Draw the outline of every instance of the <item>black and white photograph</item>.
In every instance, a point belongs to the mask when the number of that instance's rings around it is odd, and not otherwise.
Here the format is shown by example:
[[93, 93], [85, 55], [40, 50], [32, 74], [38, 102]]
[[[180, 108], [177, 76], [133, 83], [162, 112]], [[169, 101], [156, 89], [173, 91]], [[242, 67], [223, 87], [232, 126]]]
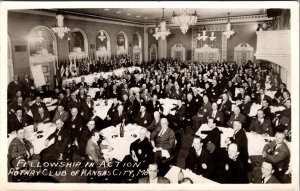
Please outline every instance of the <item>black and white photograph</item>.
[[[100, 190], [107, 186], [115, 190], [121, 185], [126, 185], [126, 189], [151, 189], [154, 184], [165, 184], [159, 186], [160, 190], [179, 189], [197, 189], [242, 190], [246, 189], [265, 190], [296, 190], [299, 183], [299, 42], [299, 2], [230, 2], [140, 2], [91, 2], [27, 3], [5, 2], [1, 8], [1, 51], [1, 141], [1, 181], [5, 182], [4, 190], [18, 190], [53, 189], [57, 186], [81, 190], [92, 188]], [[75, 184], [79, 187], [66, 187]], [[139, 184], [152, 184], [147, 187]], [[184, 186], [179, 184], [194, 184]]]

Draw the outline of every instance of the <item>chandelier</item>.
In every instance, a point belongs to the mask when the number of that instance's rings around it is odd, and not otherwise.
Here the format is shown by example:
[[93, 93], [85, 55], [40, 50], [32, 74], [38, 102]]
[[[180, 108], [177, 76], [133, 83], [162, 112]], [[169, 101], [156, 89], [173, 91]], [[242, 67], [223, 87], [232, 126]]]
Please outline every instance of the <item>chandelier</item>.
[[225, 32], [222, 33], [227, 37], [225, 38], [229, 39], [231, 35], [235, 34], [235, 31], [231, 30], [231, 26], [230, 19], [229, 17], [230, 13], [228, 13], [228, 21], [226, 25], [226, 29]]
[[211, 36], [209, 37], [211, 42], [212, 41], [213, 41], [217, 38], [214, 36], [214, 32], [211, 32]]
[[104, 31], [100, 31], [100, 35], [97, 37], [102, 41], [106, 38], [103, 32]]
[[154, 35], [153, 35], [156, 39], [157, 41], [160, 36], [162, 40], [165, 40], [166, 39], [166, 35], [167, 37], [170, 33], [169, 29], [166, 28], [166, 22], [164, 16], [164, 7], [163, 10], [163, 14], [161, 20], [160, 26], [158, 26], [160, 27], [156, 26]]
[[202, 36], [201, 37], [201, 33], [198, 33], [197, 39], [200, 40], [201, 40], [205, 41], [208, 36], [206, 35], [206, 31], [205, 24], [202, 32]]
[[182, 11], [181, 15], [176, 15], [174, 11], [173, 10], [173, 15], [171, 21], [173, 23], [180, 26], [180, 28], [183, 34], [185, 34], [187, 31], [189, 27], [189, 25], [193, 25], [196, 24], [197, 20], [197, 15], [196, 11], [191, 15], [190, 16], [187, 12], [187, 9], [182, 9]]
[[63, 26], [63, 22], [64, 18], [63, 15], [60, 14], [56, 16], [57, 20], [57, 26], [51, 28], [55, 34], [56, 32], [59, 37], [61, 40], [64, 36], [64, 34], [69, 32], [71, 30], [67, 27]]

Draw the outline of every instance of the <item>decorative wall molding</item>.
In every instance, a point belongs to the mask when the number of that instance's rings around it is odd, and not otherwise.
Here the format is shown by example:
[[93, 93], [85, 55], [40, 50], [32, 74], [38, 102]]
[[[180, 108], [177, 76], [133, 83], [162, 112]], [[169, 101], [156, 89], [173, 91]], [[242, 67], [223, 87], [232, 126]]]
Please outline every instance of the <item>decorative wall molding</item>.
[[177, 43], [173, 45], [171, 49], [171, 56], [174, 60], [176, 57], [176, 52], [181, 52], [182, 54], [182, 61], [185, 61], [186, 59], [186, 49], [182, 44], [178, 43]]
[[156, 60], [157, 58], [157, 45], [156, 44], [152, 44], [149, 51], [149, 60], [153, 60], [152, 59]]
[[222, 34], [222, 46], [221, 61], [225, 60], [226, 62], [227, 60], [227, 39], [226, 35]]
[[[88, 39], [86, 34], [82, 29], [78, 28], [74, 28], [69, 34], [69, 38], [72, 32], [80, 32], [82, 35], [84, 39], [84, 53], [88, 55]], [[76, 54], [76, 52], [74, 52], [74, 50], [71, 52], [69, 52], [69, 58], [71, 54]], [[75, 46], [74, 48], [76, 48]]]
[[253, 61], [254, 49], [254, 48], [247, 43], [243, 43], [245, 42], [241, 43], [234, 48], [234, 60], [238, 65], [245, 63], [249, 60]]
[[111, 40], [110, 35], [106, 32], [108, 31], [102, 30], [100, 30], [97, 32], [96, 39], [98, 35], [101, 32], [103, 32], [104, 36], [105, 34], [107, 44], [106, 45], [106, 49], [102, 48], [103, 49], [99, 49], [99, 47], [97, 47], [97, 38], [96, 41], [96, 55], [97, 59], [99, 57], [111, 57]]

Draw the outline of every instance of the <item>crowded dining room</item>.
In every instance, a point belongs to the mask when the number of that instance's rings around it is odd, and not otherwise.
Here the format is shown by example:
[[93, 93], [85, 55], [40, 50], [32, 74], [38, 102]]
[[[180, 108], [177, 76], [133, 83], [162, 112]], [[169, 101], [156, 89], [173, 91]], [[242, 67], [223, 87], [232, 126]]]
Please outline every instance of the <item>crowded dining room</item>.
[[291, 184], [294, 171], [292, 163], [294, 155], [292, 148], [295, 135], [292, 117], [291, 105], [297, 106], [293, 96], [291, 45], [291, 9], [279, 8], [205, 8], [194, 6], [175, 8], [165, 6], [150, 8], [105, 7], [76, 8], [9, 9], [7, 13], [7, 114], [6, 142], [7, 178], [9, 182], [123, 184]]

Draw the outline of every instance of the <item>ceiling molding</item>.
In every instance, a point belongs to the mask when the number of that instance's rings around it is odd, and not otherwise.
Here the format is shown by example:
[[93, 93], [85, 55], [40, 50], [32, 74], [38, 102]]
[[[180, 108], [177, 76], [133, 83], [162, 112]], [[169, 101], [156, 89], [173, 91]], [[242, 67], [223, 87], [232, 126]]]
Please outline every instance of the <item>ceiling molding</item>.
[[[75, 15], [64, 14], [64, 16], [66, 19], [70, 19], [86, 21], [94, 22], [103, 23], [113, 24], [130, 26], [139, 27], [143, 27], [146, 25], [144, 24], [139, 24], [135, 22], [130, 23], [130, 21], [120, 21], [108, 20], [112, 18], [108, 18], [105, 19], [101, 18], [91, 18], [87, 16], [82, 16], [86, 14], [79, 15], [81, 14]], [[56, 12], [51, 10], [52, 11], [46, 10], [39, 10], [25, 9], [23, 10], [9, 10], [12, 12], [16, 12], [32, 14], [39, 15], [54, 17], [56, 17]], [[62, 10], [61, 12], [63, 12]]]
[[[237, 25], [240, 24], [253, 23], [257, 22], [261, 22], [271, 20], [273, 19], [266, 16], [268, 15], [264, 14], [259, 14], [261, 15], [254, 15], [242, 16], [238, 16], [230, 17], [230, 23]], [[198, 19], [198, 20], [196, 24], [193, 26], [201, 25], [205, 25], [222, 24], [226, 24], [228, 20], [227, 17], [221, 17], [223, 18], [218, 17], [220, 18], [216, 18]], [[177, 25], [169, 23], [169, 24], [166, 25], [169, 27], [178, 27]], [[157, 25], [152, 24], [150, 25], [146, 25], [146, 27], [154, 27]]]
[[[155, 27], [156, 25], [151, 22], [147, 23], [143, 23], [132, 21], [121, 19], [106, 17], [89, 14], [74, 12], [76, 11], [64, 10], [38, 9], [35, 10], [31, 9], [26, 9], [22, 10], [10, 10], [14, 12], [19, 12], [39, 15], [55, 17], [56, 15], [56, 11], [59, 11], [64, 14], [64, 15], [66, 19], [70, 19], [86, 21], [102, 23], [122, 25], [138, 27]], [[236, 25], [241, 24], [260, 22], [271, 20], [273, 19], [266, 16], [268, 15], [264, 14], [257, 14], [255, 15], [233, 16], [230, 17], [230, 21], [231, 23]], [[198, 19], [197, 23], [193, 26], [203, 25], [226, 24], [228, 18], [226, 17], [217, 17], [219, 18], [214, 18]], [[176, 28], [180, 26], [178, 26], [174, 24], [168, 22], [167, 26], [172, 28]]]

